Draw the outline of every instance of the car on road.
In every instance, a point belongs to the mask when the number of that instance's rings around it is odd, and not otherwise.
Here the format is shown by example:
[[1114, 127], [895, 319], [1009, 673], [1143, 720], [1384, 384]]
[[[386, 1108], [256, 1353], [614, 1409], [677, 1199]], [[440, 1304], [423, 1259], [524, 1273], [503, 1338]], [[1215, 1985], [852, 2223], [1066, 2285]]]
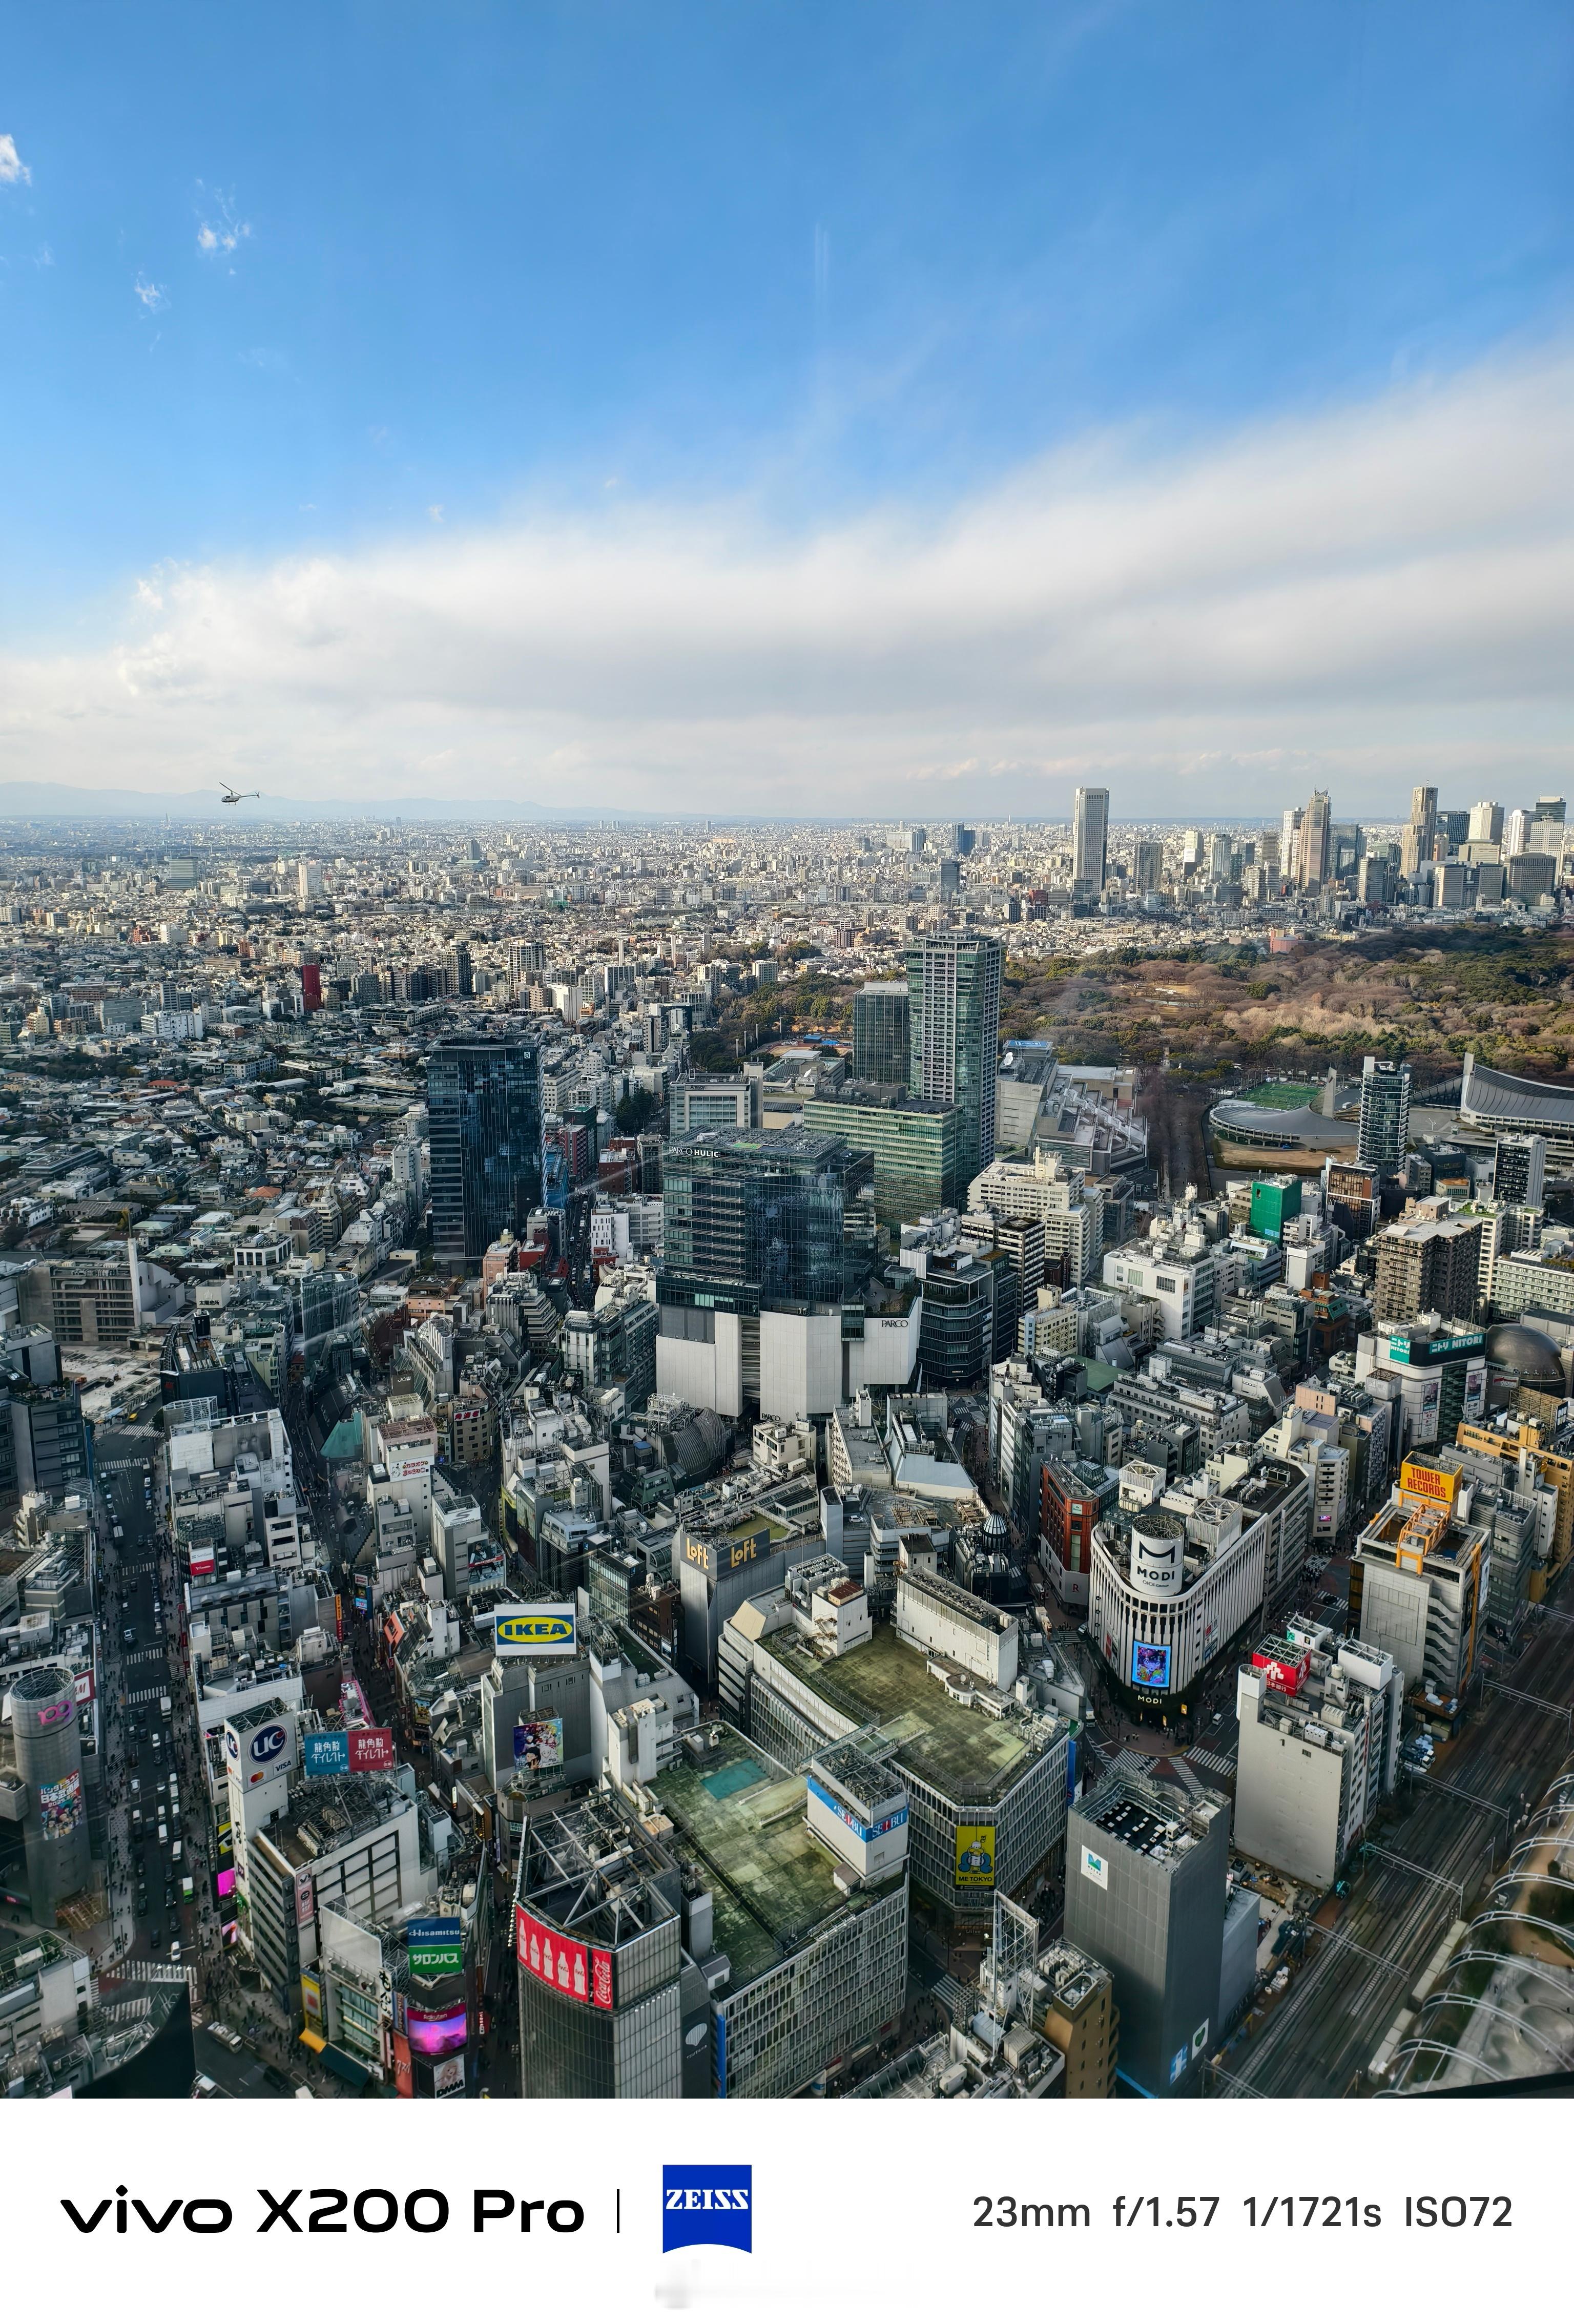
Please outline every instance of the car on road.
[[198, 2073], [195, 2078], [192, 2088], [192, 2098], [199, 2099], [216, 2098], [220, 2095], [216, 2083], [206, 2074]]
[[181, 1956], [181, 1944], [179, 1939], [175, 1939], [170, 1946], [170, 1958], [171, 1961], [178, 1962]]
[[240, 2035], [224, 2022], [216, 2020], [210, 2024], [208, 2030], [211, 2035], [234, 2052], [239, 2052], [244, 2045]]
[[134, 1646], [136, 1640], [136, 1633], [133, 1628], [127, 1626], [123, 1630], [123, 1644], [128, 1647]]

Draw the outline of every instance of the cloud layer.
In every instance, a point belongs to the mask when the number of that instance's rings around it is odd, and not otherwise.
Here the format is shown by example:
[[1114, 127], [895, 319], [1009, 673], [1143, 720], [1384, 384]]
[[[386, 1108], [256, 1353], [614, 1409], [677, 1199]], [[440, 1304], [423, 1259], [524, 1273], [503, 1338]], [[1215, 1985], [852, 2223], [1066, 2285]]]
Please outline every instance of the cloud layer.
[[0, 727], [16, 778], [183, 789], [228, 776], [274, 797], [388, 799], [404, 791], [634, 809], [922, 813], [925, 805], [1059, 814], [1077, 780], [1109, 779], [1116, 815], [1264, 814], [1325, 782], [1338, 815], [1392, 815], [1423, 772], [1455, 798], [1528, 792], [1569, 769], [1569, 606], [1574, 601], [1574, 356], [1514, 362], [1174, 456], [1129, 438], [1081, 443], [943, 514], [884, 510], [788, 539], [748, 509], [644, 506], [470, 531], [434, 527], [361, 554], [158, 570], [138, 583], [119, 635], [92, 649], [0, 660]]

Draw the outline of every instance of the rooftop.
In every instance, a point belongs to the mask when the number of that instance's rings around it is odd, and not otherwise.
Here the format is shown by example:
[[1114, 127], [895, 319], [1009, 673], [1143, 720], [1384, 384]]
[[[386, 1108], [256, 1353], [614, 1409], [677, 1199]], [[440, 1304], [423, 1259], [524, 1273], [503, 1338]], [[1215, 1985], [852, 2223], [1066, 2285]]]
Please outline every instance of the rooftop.
[[686, 1752], [649, 1785], [688, 1850], [699, 1855], [713, 1879], [714, 1947], [731, 1960], [734, 1987], [750, 1982], [849, 1904], [833, 1877], [836, 1859], [810, 1832], [805, 1818], [805, 1776], [791, 1775], [730, 1726], [703, 1731], [720, 1739], [697, 1758]]
[[772, 1636], [766, 1648], [785, 1668], [860, 1728], [875, 1727], [896, 1747], [894, 1764], [952, 1800], [981, 1803], [999, 1800], [1062, 1729], [1064, 1722], [1040, 1715], [1010, 1714], [1000, 1719], [955, 1702], [929, 1673], [927, 1656], [904, 1644], [889, 1626], [878, 1624], [871, 1638], [830, 1662], [821, 1662], [805, 1642]]

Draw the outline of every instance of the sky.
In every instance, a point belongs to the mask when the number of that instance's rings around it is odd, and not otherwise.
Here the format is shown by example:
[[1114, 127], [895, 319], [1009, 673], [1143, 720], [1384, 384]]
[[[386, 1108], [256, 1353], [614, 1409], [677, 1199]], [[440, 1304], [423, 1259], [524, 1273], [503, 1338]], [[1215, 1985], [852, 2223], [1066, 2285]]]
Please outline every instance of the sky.
[[571, 811], [1063, 815], [1077, 781], [1108, 782], [1115, 816], [1266, 813], [1324, 785], [1339, 815], [1396, 813], [1423, 777], [1456, 803], [1568, 786], [1574, 596], [1574, 16], [1540, 0], [1036, 5], [507, 5], [277, 0], [269, 10], [0, 0], [0, 781], [193, 793], [232, 780], [272, 800], [375, 805], [437, 796]]

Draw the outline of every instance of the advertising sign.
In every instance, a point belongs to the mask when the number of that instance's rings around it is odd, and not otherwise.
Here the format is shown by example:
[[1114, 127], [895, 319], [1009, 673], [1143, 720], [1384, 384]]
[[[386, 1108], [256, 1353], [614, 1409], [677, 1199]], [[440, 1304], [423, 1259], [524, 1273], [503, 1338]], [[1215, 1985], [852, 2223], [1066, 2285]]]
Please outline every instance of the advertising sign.
[[500, 1656], [515, 1656], [574, 1654], [576, 1642], [575, 1606], [572, 1603], [553, 1603], [533, 1606], [500, 1606], [496, 1610], [493, 1633], [495, 1650]]
[[89, 1670], [76, 1674], [73, 1682], [75, 1700], [80, 1705], [92, 1702], [96, 1692], [93, 1672]]
[[1171, 1648], [1166, 1645], [1156, 1645], [1138, 1641], [1132, 1644], [1131, 1681], [1132, 1685], [1164, 1689], [1168, 1687], [1171, 1655]]
[[811, 1776], [807, 1780], [807, 1790], [865, 1844], [907, 1823], [909, 1812], [905, 1808], [894, 1812], [873, 1824], [866, 1824]]
[[458, 1972], [463, 1967], [462, 1927], [458, 1918], [413, 1919], [407, 1925], [408, 1963], [411, 1971], [427, 1976]]
[[233, 1896], [236, 1885], [236, 1875], [233, 1866], [216, 1872], [215, 1882], [216, 1895], [221, 1900]]
[[996, 1828], [992, 1822], [958, 1825], [956, 1832], [954, 1870], [954, 1885], [959, 1887], [992, 1888], [995, 1883]]
[[434, 2098], [463, 2097], [465, 2089], [465, 2069], [462, 2058], [452, 2058], [437, 2063], [434, 2069], [433, 2081]]
[[212, 1545], [193, 1544], [190, 1547], [189, 1556], [189, 1572], [194, 1579], [201, 1579], [213, 1576], [216, 1563], [215, 1552]]
[[1462, 1416], [1467, 1422], [1477, 1422], [1483, 1417], [1486, 1408], [1487, 1379], [1487, 1367], [1484, 1357], [1480, 1361], [1470, 1361], [1466, 1370]]
[[1259, 1649], [1253, 1652], [1252, 1665], [1263, 1672], [1267, 1684], [1284, 1693], [1295, 1693], [1309, 1670], [1310, 1657], [1305, 1652], [1296, 1658], [1281, 1657]]
[[391, 1729], [381, 1728], [355, 1728], [308, 1735], [302, 1738], [304, 1771], [309, 1776], [364, 1772], [390, 1772], [395, 1765]]
[[43, 1836], [48, 1840], [64, 1840], [85, 1821], [85, 1804], [80, 1774], [74, 1772], [54, 1782], [40, 1784], [37, 1789], [37, 1800]]
[[1452, 1508], [1457, 1480], [1450, 1474], [1407, 1458], [1402, 1465], [1400, 1482], [1402, 1491], [1433, 1503], [1446, 1509]]
[[409, 2042], [403, 2034], [396, 2032], [391, 2043], [396, 2093], [400, 2098], [414, 2098], [414, 2087], [412, 2062]]
[[1081, 1870], [1083, 1877], [1091, 1880], [1101, 1888], [1107, 1890], [1109, 1883], [1108, 1859], [1084, 1843], [1080, 1849]]
[[407, 2011], [407, 2037], [412, 2055], [442, 2058], [465, 2049], [467, 2038], [467, 2015], [464, 2006], [439, 2013], [428, 2013], [411, 2004]]
[[603, 2008], [613, 2006], [611, 1954], [597, 1948], [594, 1971], [590, 1948], [575, 1941], [564, 1938], [520, 1907], [516, 1909], [516, 1952], [519, 1960], [537, 1979], [563, 1994]]
[[315, 1974], [303, 1970], [300, 1980], [304, 2014], [310, 2022], [320, 2024], [322, 2018], [322, 2000], [320, 1981]]
[[559, 1717], [517, 1722], [513, 1729], [513, 1753], [515, 1767], [531, 1770], [557, 1769], [563, 1765], [563, 1722]]
[[299, 1871], [295, 1876], [295, 1910], [298, 1927], [309, 1925], [315, 1916], [315, 1891], [312, 1875]]
[[1436, 1443], [1438, 1437], [1441, 1384], [1440, 1379], [1432, 1378], [1422, 1381], [1418, 1405], [1412, 1409], [1412, 1439], [1418, 1443]]
[[265, 1767], [271, 1766], [289, 1751], [290, 1730], [280, 1722], [271, 1722], [257, 1729], [251, 1737], [248, 1748], [248, 1757], [253, 1764]]

